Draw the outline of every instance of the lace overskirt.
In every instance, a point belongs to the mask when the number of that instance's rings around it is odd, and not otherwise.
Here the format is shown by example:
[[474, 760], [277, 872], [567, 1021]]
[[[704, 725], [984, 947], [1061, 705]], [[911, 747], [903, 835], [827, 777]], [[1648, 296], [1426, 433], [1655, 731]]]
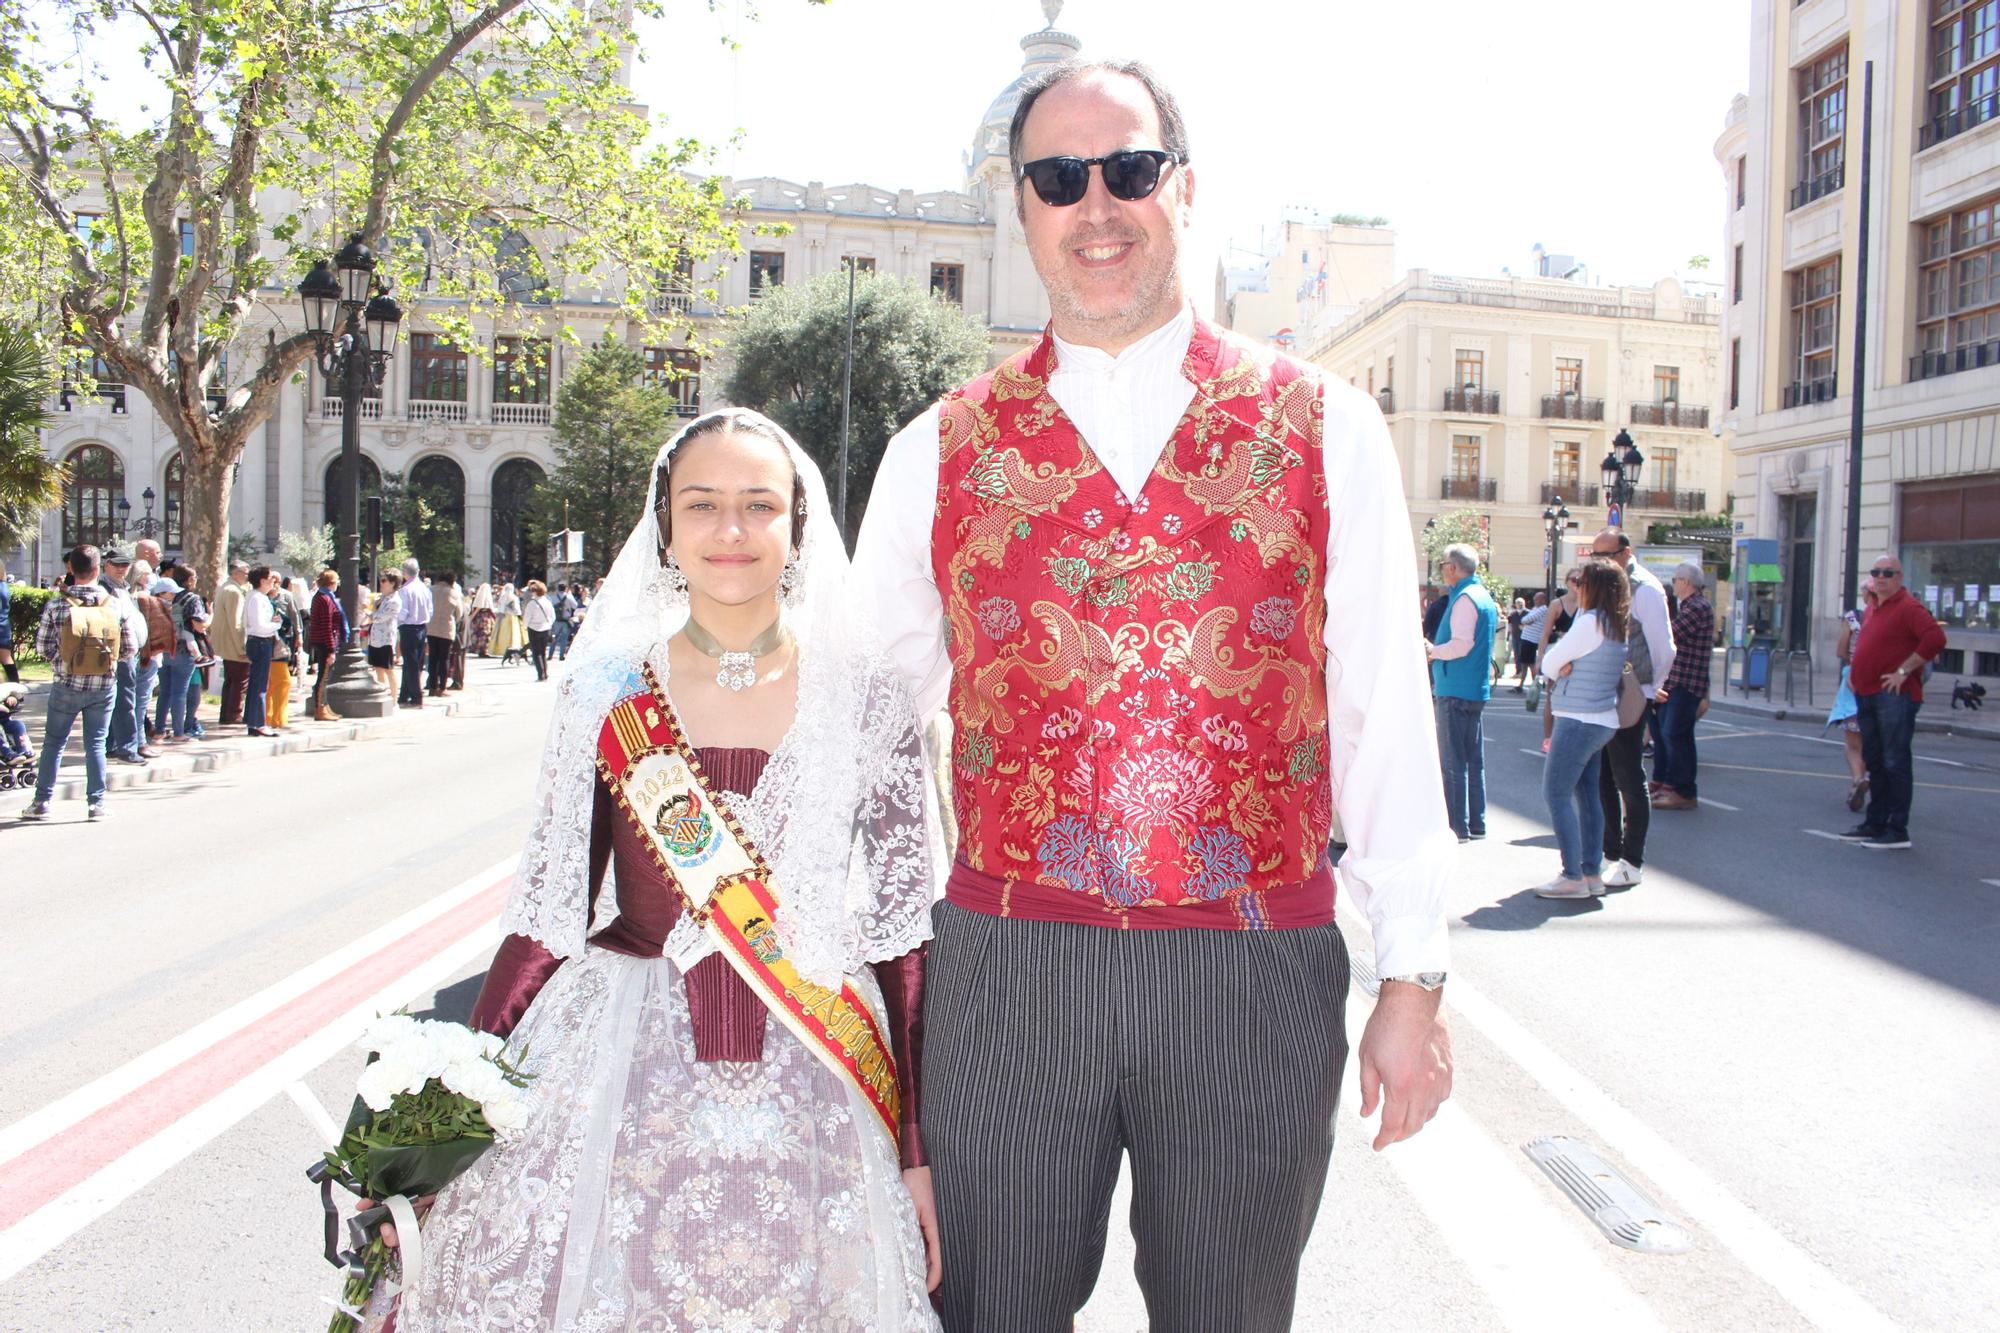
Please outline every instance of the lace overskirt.
[[[697, 1063], [682, 978], [671, 962], [589, 948], [562, 966], [527, 1011], [509, 1043], [533, 1074], [534, 1118], [527, 1131], [490, 1152], [442, 1194], [423, 1228], [425, 1260], [419, 1286], [402, 1297], [399, 1333], [505, 1329], [582, 1331], [927, 1330], [938, 1328], [925, 1291], [922, 1241], [891, 1142], [840, 1080], [779, 1022], [768, 1025], [763, 1062]], [[855, 979], [880, 1014], [872, 976]]]

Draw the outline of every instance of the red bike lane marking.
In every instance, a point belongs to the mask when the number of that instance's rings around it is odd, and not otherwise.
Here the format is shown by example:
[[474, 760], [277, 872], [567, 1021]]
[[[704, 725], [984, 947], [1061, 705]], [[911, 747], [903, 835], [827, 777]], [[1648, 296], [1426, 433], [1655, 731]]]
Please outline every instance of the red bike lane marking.
[[401, 941], [306, 992], [29, 1149], [0, 1170], [0, 1233], [7, 1231], [309, 1037], [398, 978], [490, 922], [498, 913], [512, 879], [511, 874], [417, 929]]

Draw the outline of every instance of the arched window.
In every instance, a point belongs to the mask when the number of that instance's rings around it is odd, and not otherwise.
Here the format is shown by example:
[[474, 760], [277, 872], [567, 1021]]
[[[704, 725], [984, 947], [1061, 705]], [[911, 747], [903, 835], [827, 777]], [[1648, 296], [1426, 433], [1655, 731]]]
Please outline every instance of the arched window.
[[71, 475], [65, 487], [62, 543], [65, 549], [86, 543], [102, 547], [110, 544], [117, 536], [116, 502], [124, 495], [124, 475], [122, 463], [110, 449], [100, 445], [84, 445], [72, 452], [67, 460]]
[[[341, 457], [337, 454], [329, 463], [325, 472], [325, 522], [333, 526], [337, 539], [342, 529], [342, 518], [340, 508]], [[382, 495], [381, 475], [377, 465], [364, 454], [361, 458], [359, 471], [362, 517], [365, 522], [366, 497]], [[370, 545], [372, 534], [363, 533], [363, 547]]]
[[399, 507], [399, 539], [411, 550], [425, 570], [451, 570], [465, 576], [467, 555], [464, 538], [465, 477], [461, 467], [449, 457], [432, 454], [417, 461], [410, 470], [403, 503]]
[[169, 551], [180, 551], [184, 544], [185, 520], [184, 516], [186, 467], [183, 454], [177, 452], [170, 460], [165, 471], [162, 501], [163, 507], [162, 541], [163, 549]]
[[513, 581], [518, 585], [530, 578], [545, 577], [543, 527], [535, 510], [535, 493], [547, 478], [542, 468], [528, 459], [513, 459], [502, 464], [493, 475], [492, 484], [490, 577], [494, 581]]

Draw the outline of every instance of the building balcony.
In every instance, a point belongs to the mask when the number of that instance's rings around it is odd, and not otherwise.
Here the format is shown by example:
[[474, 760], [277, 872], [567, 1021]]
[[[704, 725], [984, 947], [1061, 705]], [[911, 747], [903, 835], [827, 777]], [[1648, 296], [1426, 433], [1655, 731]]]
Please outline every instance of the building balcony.
[[1638, 489], [1633, 492], [1627, 508], [1634, 510], [1664, 511], [1690, 513], [1705, 513], [1706, 491], [1679, 491], [1671, 489]]
[[493, 425], [512, 425], [545, 426], [551, 424], [552, 406], [547, 403], [496, 402], [491, 408], [491, 419]]
[[1837, 397], [1837, 381], [1833, 376], [1809, 381], [1795, 382], [1786, 386], [1783, 397], [1783, 407], [1787, 409], [1805, 405], [1829, 402]]
[[1970, 344], [1941, 352], [1925, 352], [1911, 358], [1909, 380], [1915, 381], [1933, 378], [1966, 370], [2000, 364], [2000, 341]]
[[1919, 128], [1919, 151], [1929, 148], [2000, 116], [2000, 95], [1990, 93], [1959, 108], [1933, 117]]
[[1631, 408], [1631, 424], [1639, 425], [1696, 429], [1708, 429], [1710, 414], [1708, 406], [1666, 402], [1662, 403], [1632, 403]]
[[674, 315], [688, 316], [693, 306], [694, 294], [692, 289], [683, 289], [675, 287], [648, 295], [645, 305], [648, 314], [653, 316]]
[[96, 382], [93, 394], [85, 395], [72, 385], [66, 384], [62, 385], [57, 395], [57, 409], [66, 413], [75, 411], [80, 407], [88, 408], [103, 405], [113, 414], [123, 414], [127, 412], [126, 387], [123, 383], [101, 380]]
[[[317, 416], [325, 420], [342, 420], [344, 416], [344, 400], [338, 396], [322, 396], [318, 401]], [[379, 398], [364, 398], [359, 405], [358, 419], [365, 421], [380, 421], [383, 417], [383, 401]]]
[[406, 415], [408, 420], [413, 422], [437, 420], [462, 425], [467, 419], [467, 403], [462, 400], [444, 400], [410, 399], [407, 405]]
[[1444, 390], [1442, 411], [1465, 414], [1500, 415], [1500, 393], [1474, 388]]
[[1796, 209], [1843, 188], [1844, 184], [1844, 163], [1813, 177], [1801, 181], [1791, 189], [1789, 209]]
[[1392, 414], [1396, 411], [1394, 390], [1385, 388], [1377, 392], [1375, 396], [1379, 410], [1385, 417]]
[[1593, 484], [1586, 485], [1579, 482], [1543, 482], [1541, 488], [1542, 504], [1547, 505], [1558, 503], [1594, 507], [1600, 504], [1600, 486]]
[[1447, 500], [1480, 500], [1492, 502], [1497, 500], [1497, 479], [1445, 477], [1441, 479], [1440, 498]]
[[1547, 419], [1598, 421], [1604, 420], [1605, 411], [1604, 400], [1600, 398], [1586, 398], [1570, 393], [1542, 395], [1540, 417]]

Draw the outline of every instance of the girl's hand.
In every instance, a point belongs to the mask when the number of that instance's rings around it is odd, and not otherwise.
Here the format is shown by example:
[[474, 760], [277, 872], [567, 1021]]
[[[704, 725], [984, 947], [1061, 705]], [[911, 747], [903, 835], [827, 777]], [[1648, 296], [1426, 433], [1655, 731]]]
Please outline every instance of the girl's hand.
[[[412, 1201], [412, 1206], [420, 1221], [424, 1217], [435, 1203], [437, 1195], [433, 1194], [420, 1197]], [[396, 1249], [399, 1243], [396, 1227], [392, 1222], [384, 1222], [379, 1231], [386, 1247]], [[365, 1211], [375, 1206], [375, 1202], [368, 1198], [357, 1199], [357, 1211]]]
[[927, 1258], [927, 1291], [935, 1292], [941, 1283], [942, 1269], [935, 1201], [930, 1167], [905, 1169], [902, 1174], [905, 1186], [912, 1199], [924, 1241]]

